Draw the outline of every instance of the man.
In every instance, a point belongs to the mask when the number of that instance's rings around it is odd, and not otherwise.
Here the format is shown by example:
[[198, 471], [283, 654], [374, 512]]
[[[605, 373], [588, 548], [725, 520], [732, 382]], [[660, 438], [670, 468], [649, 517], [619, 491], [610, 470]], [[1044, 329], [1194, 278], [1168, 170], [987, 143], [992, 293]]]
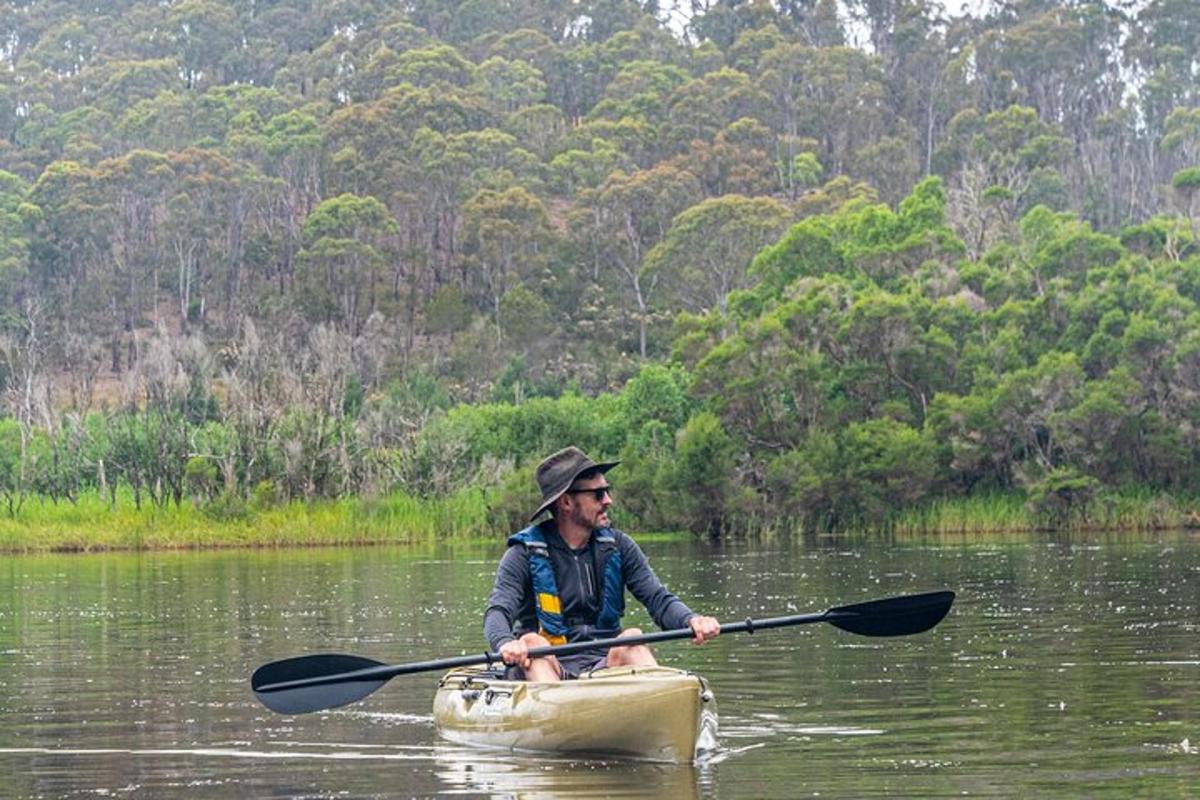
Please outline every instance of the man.
[[530, 658], [529, 649], [570, 642], [641, 635], [641, 629], [620, 627], [626, 587], [645, 606], [660, 629], [691, 628], [697, 645], [717, 636], [721, 627], [715, 618], [696, 614], [662, 585], [634, 540], [611, 526], [607, 512], [613, 501], [606, 473], [619, 462], [597, 463], [576, 447], [568, 447], [546, 458], [538, 467], [536, 475], [543, 502], [530, 518], [531, 522], [548, 510], [552, 516], [513, 535], [501, 560], [484, 619], [484, 636], [508, 666], [509, 677], [540, 681], [570, 679], [603, 666], [654, 666], [657, 662], [646, 645], [620, 646], [566, 656]]

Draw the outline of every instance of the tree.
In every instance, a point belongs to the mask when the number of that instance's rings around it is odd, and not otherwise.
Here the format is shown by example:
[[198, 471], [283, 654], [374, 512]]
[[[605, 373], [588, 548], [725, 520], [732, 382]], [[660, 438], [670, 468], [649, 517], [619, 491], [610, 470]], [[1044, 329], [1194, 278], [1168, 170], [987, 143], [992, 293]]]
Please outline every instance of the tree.
[[28, 278], [29, 250], [28, 222], [40, 217], [40, 209], [23, 202], [29, 188], [22, 179], [11, 173], [0, 171], [0, 301], [7, 305], [12, 304]]
[[815, 138], [819, 144], [818, 156], [835, 174], [847, 170], [853, 153], [878, 137], [888, 118], [885, 102], [886, 88], [878, 59], [848, 47], [812, 48], [786, 42], [763, 55], [757, 85], [771, 98], [775, 113], [774, 117], [788, 147], [784, 163], [790, 163], [797, 153], [794, 145], [802, 136]]
[[969, 253], [977, 257], [996, 241], [1012, 237], [1014, 221], [1039, 202], [1037, 191], [1048, 176], [1044, 170], [1057, 170], [1067, 155], [1071, 144], [1055, 127], [1041, 121], [1031, 107], [1011, 106], [1003, 111], [993, 112], [981, 118], [974, 110], [963, 111], [950, 123], [950, 142], [938, 156], [948, 164], [957, 164], [960, 168], [958, 181], [950, 188], [950, 216], [968, 233], [965, 237]]
[[189, 90], [200, 86], [226, 83], [230, 74], [234, 74], [241, 59], [242, 34], [236, 18], [228, 7], [212, 0], [187, 0], [171, 8], [166, 21], [168, 26], [165, 33], [175, 47]]
[[670, 306], [697, 313], [715, 309], [725, 315], [730, 293], [746, 287], [748, 263], [763, 247], [777, 240], [791, 220], [791, 214], [787, 207], [769, 198], [750, 198], [739, 194], [707, 199], [676, 216], [664, 237], [645, 257], [646, 274], [658, 276], [670, 294]]
[[741, 118], [759, 116], [765, 99], [762, 93], [745, 73], [726, 67], [704, 75], [678, 88], [668, 100], [667, 132], [669, 144], [677, 151], [681, 151], [694, 140], [709, 141], [723, 128]]
[[1200, 215], [1197, 210], [1197, 198], [1200, 194], [1200, 167], [1192, 167], [1179, 171], [1172, 177], [1172, 186], [1180, 200], [1180, 207], [1190, 226], [1193, 242], [1200, 242], [1200, 229], [1198, 229], [1198, 219]]
[[482, 94], [491, 99], [498, 112], [504, 114], [510, 114], [524, 108], [538, 104], [545, 97], [546, 85], [541, 73], [537, 68], [521, 61], [510, 60], [494, 55], [479, 64], [476, 75], [476, 81]]
[[298, 258], [304, 270], [302, 301], [304, 310], [312, 317], [329, 322], [340, 321], [352, 335], [357, 335], [368, 316], [375, 311], [381, 295], [382, 276], [389, 257], [391, 240], [397, 232], [397, 227], [384, 204], [372, 197], [343, 194], [320, 203], [305, 221], [303, 229], [305, 245]]
[[534, 278], [547, 262], [549, 246], [553, 237], [548, 215], [541, 201], [524, 188], [517, 186], [501, 192], [485, 189], [480, 191], [464, 205], [464, 249], [469, 263], [478, 270], [478, 279], [466, 281], [469, 286], [478, 285], [491, 306], [498, 338], [504, 336], [505, 325], [501, 312], [501, 299], [523, 281]]
[[190, 148], [172, 156], [170, 163], [176, 178], [167, 205], [165, 228], [176, 267], [175, 280], [181, 332], [186, 334], [190, 323], [203, 323], [211, 301], [231, 312], [238, 295], [242, 277], [244, 237], [242, 231], [245, 218], [249, 211], [246, 188], [247, 176], [239, 175], [234, 162], [212, 151]]
[[718, 132], [711, 143], [694, 140], [691, 144], [691, 152], [685, 163], [701, 179], [707, 195], [718, 196], [726, 194], [763, 195], [772, 193], [779, 186], [779, 173], [775, 160], [775, 137], [767, 127], [755, 119], [741, 118]]
[[663, 239], [674, 216], [692, 203], [701, 192], [693, 174], [664, 165], [651, 169], [627, 174], [615, 172], [600, 189], [594, 199], [596, 214], [599, 258], [612, 267], [623, 282], [635, 305], [635, 316], [638, 327], [638, 353], [644, 360], [647, 355], [647, 334], [651, 301], [659, 278], [645, 270], [644, 259], [654, 245]]
[[712, 414], [703, 412], [690, 419], [679, 435], [676, 443], [674, 467], [670, 481], [677, 507], [690, 528], [697, 533], [717, 534], [721, 531], [733, 500], [735, 491], [733, 479], [736, 453], [736, 444], [723, 427], [720, 420]]

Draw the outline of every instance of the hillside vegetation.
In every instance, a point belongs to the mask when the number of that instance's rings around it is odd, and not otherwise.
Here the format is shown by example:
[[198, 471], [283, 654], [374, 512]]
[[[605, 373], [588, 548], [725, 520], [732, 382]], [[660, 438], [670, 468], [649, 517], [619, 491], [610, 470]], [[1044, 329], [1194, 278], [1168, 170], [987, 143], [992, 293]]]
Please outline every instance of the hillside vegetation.
[[690, 3], [217, 0], [2, 3], [0, 13], [0, 502], [13, 520], [34, 521], [46, 506], [193, 507], [208, 519], [244, 521], [270, 508], [342, 499], [471, 497], [454, 531], [515, 526], [532, 504], [532, 464], [567, 442], [625, 462], [614, 476], [623, 524], [724, 533], [768, 527], [1162, 525], [1194, 522], [1200, 449], [1200, 5], [1185, 0], [992, 2], [983, 16], [950, 16], [938, 3], [897, 0]]

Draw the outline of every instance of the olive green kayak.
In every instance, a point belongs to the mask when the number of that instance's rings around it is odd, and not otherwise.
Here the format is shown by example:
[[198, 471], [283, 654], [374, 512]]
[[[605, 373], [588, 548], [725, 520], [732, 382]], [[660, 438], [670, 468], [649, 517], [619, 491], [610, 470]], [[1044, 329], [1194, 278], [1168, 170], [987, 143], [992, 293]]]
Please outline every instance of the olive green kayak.
[[441, 679], [434, 701], [433, 716], [441, 736], [458, 743], [530, 751], [607, 756], [687, 763], [695, 758], [699, 743], [715, 738], [716, 712], [713, 696], [702, 677], [686, 671], [659, 666], [607, 668], [594, 671], [574, 680], [550, 683], [503, 680], [483, 667], [450, 671]]

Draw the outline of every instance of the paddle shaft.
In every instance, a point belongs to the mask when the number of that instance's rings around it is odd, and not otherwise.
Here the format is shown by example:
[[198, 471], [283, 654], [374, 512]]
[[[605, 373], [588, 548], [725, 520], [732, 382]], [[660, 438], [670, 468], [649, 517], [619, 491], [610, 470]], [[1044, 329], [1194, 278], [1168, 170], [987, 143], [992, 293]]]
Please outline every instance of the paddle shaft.
[[[357, 681], [383, 681], [402, 675], [482, 664], [500, 663], [503, 659], [497, 651], [398, 665], [383, 665], [347, 672], [268, 684], [256, 688], [257, 692], [269, 692]], [[585, 651], [611, 648], [615, 646], [631, 646], [694, 637], [691, 628], [681, 628], [632, 636], [618, 637], [528, 649], [528, 655], [533, 658], [549, 656], [564, 656]], [[819, 622], [829, 622], [854, 615], [835, 609], [822, 612], [760, 619], [721, 625], [721, 633], [747, 632]]]

